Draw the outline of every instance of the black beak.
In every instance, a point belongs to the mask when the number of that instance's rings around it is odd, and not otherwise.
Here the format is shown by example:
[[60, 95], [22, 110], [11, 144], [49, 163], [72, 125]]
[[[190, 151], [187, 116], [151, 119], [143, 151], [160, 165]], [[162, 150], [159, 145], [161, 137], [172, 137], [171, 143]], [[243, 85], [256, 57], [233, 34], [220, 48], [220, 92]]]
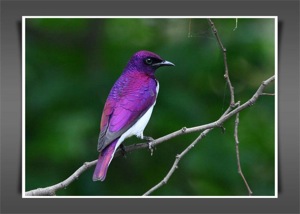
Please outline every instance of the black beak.
[[176, 65], [171, 62], [164, 60], [164, 61], [157, 63], [151, 65], [157, 67], [166, 66], [174, 66]]

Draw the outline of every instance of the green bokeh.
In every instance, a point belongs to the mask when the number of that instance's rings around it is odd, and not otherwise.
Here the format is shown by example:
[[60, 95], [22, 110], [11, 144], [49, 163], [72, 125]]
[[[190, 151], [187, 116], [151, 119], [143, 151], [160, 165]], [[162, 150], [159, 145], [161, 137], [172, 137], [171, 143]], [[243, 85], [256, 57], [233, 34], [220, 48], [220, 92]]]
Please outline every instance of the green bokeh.
[[[206, 19], [108, 19], [34, 18], [26, 20], [26, 158], [25, 190], [29, 190], [55, 184], [65, 179], [85, 162], [95, 160], [98, 155], [96, 148], [101, 114], [108, 93], [132, 54], [141, 49], [149, 50], [157, 53], [167, 60], [173, 62], [177, 66], [158, 69], [156, 76], [160, 83], [160, 91], [153, 115], [143, 134], [157, 138], [184, 127], [202, 125], [216, 120], [228, 106], [230, 99], [228, 88], [224, 80], [224, 66], [222, 53]], [[225, 123], [225, 134], [219, 129], [213, 130], [182, 159], [177, 169], [167, 184], [158, 190], [152, 195], [205, 196], [224, 196], [247, 195], [247, 190], [237, 170], [234, 136], [234, 117]], [[273, 19], [240, 19], [235, 31], [235, 19], [214, 19], [218, 31], [227, 52], [230, 77], [235, 89], [236, 101], [245, 102], [254, 94], [261, 82], [274, 74], [275, 64], [275, 24]], [[92, 175], [94, 168], [89, 169], [66, 189], [58, 191], [56, 195], [132, 195], [137, 196], [144, 193], [161, 180], [166, 175], [173, 163], [176, 155], [183, 151], [200, 133], [194, 133], [175, 138], [158, 146], [151, 157], [149, 150], [141, 150], [114, 159], [104, 182], [92, 182]], [[271, 96], [264, 96], [253, 106], [241, 112], [239, 129], [240, 155], [243, 172], [254, 194], [270, 196], [275, 195], [275, 98]], [[126, 145], [142, 141], [133, 137], [126, 140]], [[274, 93], [274, 83], [265, 90]]]

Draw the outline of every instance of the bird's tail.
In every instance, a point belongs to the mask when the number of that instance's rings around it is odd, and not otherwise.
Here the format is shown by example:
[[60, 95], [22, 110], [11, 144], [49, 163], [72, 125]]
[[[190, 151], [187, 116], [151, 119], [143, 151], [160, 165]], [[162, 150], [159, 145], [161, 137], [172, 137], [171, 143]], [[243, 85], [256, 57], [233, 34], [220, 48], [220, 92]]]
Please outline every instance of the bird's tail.
[[109, 165], [113, 157], [116, 150], [117, 143], [119, 139], [118, 137], [116, 140], [115, 140], [111, 143], [104, 149], [101, 152], [98, 158], [98, 160], [93, 176], [93, 181], [97, 181], [99, 180], [104, 181], [104, 180], [106, 176]]

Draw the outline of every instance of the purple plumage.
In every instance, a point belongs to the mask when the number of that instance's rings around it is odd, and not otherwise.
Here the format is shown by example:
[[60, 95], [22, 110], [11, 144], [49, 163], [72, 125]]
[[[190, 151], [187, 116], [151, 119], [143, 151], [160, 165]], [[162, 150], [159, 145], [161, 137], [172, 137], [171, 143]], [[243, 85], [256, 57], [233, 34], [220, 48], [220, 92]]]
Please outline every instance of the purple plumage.
[[135, 135], [143, 139], [143, 131], [149, 120], [156, 101], [159, 85], [154, 75], [156, 69], [162, 66], [174, 66], [174, 64], [164, 60], [158, 55], [148, 51], [139, 51], [132, 56], [123, 72], [112, 88], [106, 101], [102, 115], [100, 127], [100, 132], [98, 142], [98, 150], [100, 153], [93, 177], [94, 181], [100, 180], [102, 181], [105, 179], [108, 167], [113, 157], [116, 150], [126, 138]]
[[95, 171], [93, 176], [93, 180], [99, 180], [103, 181], [105, 179], [108, 167], [112, 159], [116, 146], [118, 139], [115, 139], [110, 145], [103, 149], [98, 158], [98, 160]]

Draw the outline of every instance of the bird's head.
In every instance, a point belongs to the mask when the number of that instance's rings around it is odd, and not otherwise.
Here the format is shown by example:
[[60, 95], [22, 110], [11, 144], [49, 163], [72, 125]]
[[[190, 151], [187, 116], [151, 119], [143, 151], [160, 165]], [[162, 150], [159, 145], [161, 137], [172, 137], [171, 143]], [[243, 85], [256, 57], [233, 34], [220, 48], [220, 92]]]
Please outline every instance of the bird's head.
[[154, 75], [155, 72], [157, 68], [164, 66], [175, 66], [174, 64], [170, 62], [163, 59], [158, 55], [149, 51], [142, 50], [134, 54], [129, 61], [126, 68], [128, 70], [142, 72], [144, 72], [150, 75]]

